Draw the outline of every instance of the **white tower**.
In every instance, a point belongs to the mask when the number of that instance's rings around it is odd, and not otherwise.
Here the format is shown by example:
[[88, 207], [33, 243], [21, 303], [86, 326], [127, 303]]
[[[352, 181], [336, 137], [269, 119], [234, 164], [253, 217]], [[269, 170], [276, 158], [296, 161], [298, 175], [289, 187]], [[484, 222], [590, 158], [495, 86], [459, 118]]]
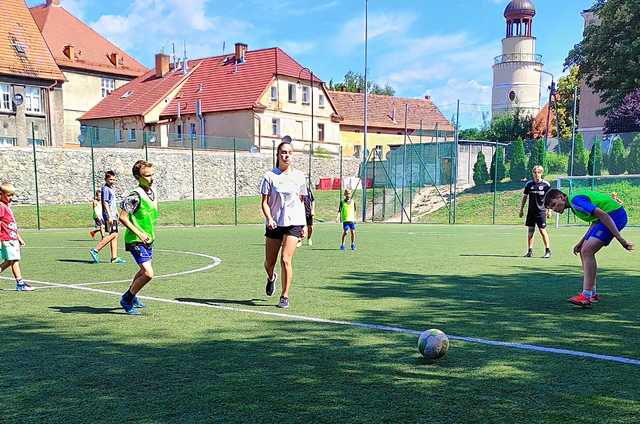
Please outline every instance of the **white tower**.
[[506, 7], [504, 13], [506, 20], [506, 36], [502, 41], [502, 55], [495, 57], [493, 68], [492, 116], [513, 111], [519, 109], [521, 113], [534, 116], [540, 111], [540, 88], [541, 84], [542, 56], [535, 53], [535, 39], [532, 35], [533, 18], [536, 13], [535, 8], [531, 0], [512, 0]]

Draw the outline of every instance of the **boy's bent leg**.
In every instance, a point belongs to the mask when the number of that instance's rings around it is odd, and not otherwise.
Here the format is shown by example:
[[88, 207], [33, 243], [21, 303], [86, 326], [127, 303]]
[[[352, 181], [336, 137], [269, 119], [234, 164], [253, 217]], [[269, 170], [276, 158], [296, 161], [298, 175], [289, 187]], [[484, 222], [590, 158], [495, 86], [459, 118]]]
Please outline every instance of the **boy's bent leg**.
[[117, 233], [110, 233], [110, 234], [100, 240], [94, 249], [94, 250], [98, 252], [100, 251], [116, 237], [117, 237]]
[[150, 260], [139, 265], [140, 269], [136, 275], [133, 281], [129, 290], [134, 296], [154, 277], [154, 273], [151, 262]]
[[592, 237], [585, 241], [580, 252], [580, 255], [583, 267], [583, 290], [592, 291], [596, 283], [597, 267], [597, 263], [595, 255], [604, 245], [604, 241]]

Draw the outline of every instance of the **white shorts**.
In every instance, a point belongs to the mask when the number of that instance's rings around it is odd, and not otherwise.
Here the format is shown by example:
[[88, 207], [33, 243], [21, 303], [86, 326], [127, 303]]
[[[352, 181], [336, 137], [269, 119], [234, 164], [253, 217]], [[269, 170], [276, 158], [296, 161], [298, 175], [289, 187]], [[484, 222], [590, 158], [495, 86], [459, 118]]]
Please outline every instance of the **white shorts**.
[[20, 261], [20, 245], [18, 240], [10, 240], [8, 241], [0, 241], [0, 260], [4, 262], [8, 260], [11, 261]]

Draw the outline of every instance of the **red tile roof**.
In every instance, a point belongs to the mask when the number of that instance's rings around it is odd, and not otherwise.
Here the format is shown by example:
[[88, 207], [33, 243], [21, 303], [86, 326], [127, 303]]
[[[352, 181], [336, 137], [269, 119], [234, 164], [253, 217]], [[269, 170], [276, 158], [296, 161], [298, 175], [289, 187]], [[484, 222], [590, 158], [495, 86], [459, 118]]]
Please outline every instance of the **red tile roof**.
[[78, 119], [83, 120], [130, 116], [144, 116], [154, 107], [168, 96], [177, 86], [191, 75], [197, 68], [198, 63], [191, 61], [192, 71], [185, 76], [181, 69], [170, 72], [161, 78], [157, 77], [154, 69], [148, 71], [143, 75], [118, 88]]
[[[133, 58], [71, 14], [56, 2], [47, 2], [51, 3], [30, 8], [30, 12], [35, 20], [58, 65], [62, 67], [101, 72], [129, 77], [136, 77], [141, 75], [146, 71], [145, 67]], [[74, 60], [69, 59], [64, 52], [66, 45], [72, 45], [75, 51]], [[118, 54], [117, 66], [113, 64], [110, 58], [113, 53]]]
[[[39, 30], [23, 0], [1, 0], [0, 7], [2, 14], [0, 21], [0, 74], [16, 75], [22, 77], [62, 81], [65, 79], [55, 62]], [[17, 50], [22, 49], [23, 53]]]
[[[392, 96], [377, 95], [369, 94], [368, 99], [368, 127], [404, 129], [405, 105], [408, 104], [407, 128], [414, 130], [419, 129], [421, 119], [423, 129], [433, 129], [437, 125], [440, 130], [453, 131], [452, 125], [429, 99], [404, 98]], [[339, 124], [360, 127], [364, 127], [364, 94], [360, 93], [328, 91], [337, 112], [343, 120]]]
[[[207, 113], [250, 109], [263, 106], [258, 103], [260, 98], [276, 75], [298, 78], [299, 71], [304, 68], [279, 48], [269, 48], [247, 52], [245, 62], [236, 66], [233, 54], [212, 57], [187, 61], [189, 73], [184, 77], [180, 69], [169, 73], [162, 78], [155, 78], [155, 69], [117, 89], [79, 119], [85, 120], [123, 116], [143, 116], [154, 106], [166, 98], [172, 90], [184, 81], [178, 93], [168, 104], [161, 113], [161, 117], [176, 116], [179, 101], [182, 114], [195, 114], [195, 99], [201, 99], [202, 112]], [[300, 80], [310, 80], [310, 75], [305, 71], [300, 74]], [[125, 98], [120, 96], [130, 90], [133, 94]], [[314, 76], [314, 82], [323, 83], [320, 79]]]
[[[278, 47], [246, 52], [246, 61], [236, 67], [233, 55], [225, 55], [201, 59], [199, 68], [191, 75], [178, 94], [163, 111], [161, 116], [171, 116], [176, 114], [178, 101], [181, 105], [181, 112], [187, 114], [195, 114], [195, 105], [196, 99], [201, 99], [202, 113], [250, 109], [255, 106], [262, 107], [258, 103], [260, 98], [272, 80], [274, 76], [278, 75], [298, 78], [299, 74], [301, 80], [310, 80], [310, 74], [306, 71], [302, 71], [303, 67]], [[314, 82], [323, 82], [314, 75]]]

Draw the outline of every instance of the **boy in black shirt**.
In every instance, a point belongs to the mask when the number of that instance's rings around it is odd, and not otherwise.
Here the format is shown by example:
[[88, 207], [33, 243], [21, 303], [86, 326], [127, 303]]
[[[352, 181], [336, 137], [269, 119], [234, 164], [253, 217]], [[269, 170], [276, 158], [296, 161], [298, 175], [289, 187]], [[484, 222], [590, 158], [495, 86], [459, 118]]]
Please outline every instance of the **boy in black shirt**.
[[550, 258], [551, 254], [549, 241], [549, 237], [546, 230], [546, 218], [550, 216], [544, 205], [544, 198], [546, 193], [550, 188], [550, 184], [542, 179], [542, 175], [544, 171], [543, 167], [538, 165], [534, 167], [532, 171], [533, 179], [527, 183], [524, 189], [519, 215], [522, 219], [525, 203], [529, 202], [526, 220], [525, 224], [528, 228], [528, 250], [524, 257], [533, 257], [533, 239], [535, 231], [535, 226], [537, 226], [541, 235], [545, 248], [544, 258]]

